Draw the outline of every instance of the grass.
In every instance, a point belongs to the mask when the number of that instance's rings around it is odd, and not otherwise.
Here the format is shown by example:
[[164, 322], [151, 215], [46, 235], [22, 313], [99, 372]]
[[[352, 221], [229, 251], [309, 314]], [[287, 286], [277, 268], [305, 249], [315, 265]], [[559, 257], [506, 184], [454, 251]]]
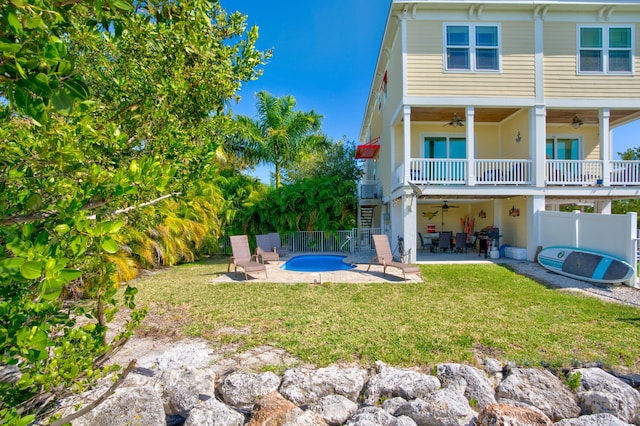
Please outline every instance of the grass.
[[355, 362], [367, 365], [379, 360], [395, 365], [428, 367], [441, 362], [474, 363], [478, 354], [491, 356], [502, 361], [515, 361], [518, 365], [563, 367], [588, 362], [599, 362], [609, 366], [623, 367], [636, 372], [640, 370], [640, 309], [604, 302], [595, 298], [553, 290], [498, 265], [423, 265], [424, 283], [271, 284], [246, 282], [210, 284], [211, 279], [226, 271], [226, 259], [213, 259], [207, 262], [176, 267], [138, 280], [138, 303], [149, 305], [150, 313], [141, 330], [142, 334], [181, 337], [199, 337], [220, 345], [234, 343], [246, 348], [265, 345], [283, 348], [302, 361], [322, 366], [338, 362]]

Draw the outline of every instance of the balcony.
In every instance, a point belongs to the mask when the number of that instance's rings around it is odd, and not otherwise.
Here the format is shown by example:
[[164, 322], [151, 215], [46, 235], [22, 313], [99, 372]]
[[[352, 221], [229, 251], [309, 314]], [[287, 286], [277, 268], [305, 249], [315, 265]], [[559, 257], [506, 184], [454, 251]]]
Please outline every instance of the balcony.
[[[532, 160], [508, 159], [481, 159], [473, 161], [470, 166], [466, 159], [433, 159], [415, 158], [410, 161], [409, 181], [419, 185], [460, 185], [479, 186], [483, 185], [504, 186], [534, 185], [534, 165]], [[584, 186], [601, 185], [605, 182], [603, 162], [598, 160], [546, 160], [544, 167], [546, 186]], [[617, 160], [609, 162], [609, 186], [640, 186], [640, 161], [626, 161]], [[398, 186], [404, 183], [404, 166], [399, 166], [394, 173], [394, 183]], [[475, 179], [470, 183], [468, 168], [473, 167]]]

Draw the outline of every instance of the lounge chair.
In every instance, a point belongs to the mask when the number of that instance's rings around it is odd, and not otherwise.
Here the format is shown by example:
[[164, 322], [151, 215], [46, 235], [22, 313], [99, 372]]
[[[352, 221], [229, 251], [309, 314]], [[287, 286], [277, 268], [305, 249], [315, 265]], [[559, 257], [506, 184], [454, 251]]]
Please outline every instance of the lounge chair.
[[267, 234], [262, 234], [260, 235], [256, 235], [256, 241], [257, 245], [256, 250], [256, 255], [260, 262], [260, 263], [264, 263], [266, 261], [274, 261], [279, 262], [280, 258], [279, 254], [275, 250], [275, 248], [272, 244], [270, 236]]
[[286, 256], [289, 254], [289, 250], [285, 247], [282, 245], [281, 240], [279, 233], [275, 232], [276, 233], [270, 233], [268, 234], [271, 241], [271, 242], [270, 246], [274, 248], [277, 253], [281, 256]]
[[397, 268], [402, 271], [404, 280], [406, 280], [406, 274], [409, 273], [417, 274], [422, 279], [421, 269], [418, 266], [406, 264], [399, 262], [393, 261], [393, 257], [388, 238], [386, 235], [372, 235], [373, 240], [376, 252], [376, 256], [372, 258], [367, 270], [368, 272], [372, 264], [383, 265], [383, 275], [386, 275], [386, 270], [389, 266]]
[[237, 268], [239, 267], [243, 269], [245, 274], [245, 280], [248, 279], [248, 273], [255, 272], [264, 272], [267, 278], [267, 273], [266, 266], [253, 259], [257, 256], [251, 255], [247, 235], [240, 235], [238, 236], [231, 236], [230, 239], [233, 255], [229, 260], [228, 265], [228, 273], [232, 264], [234, 265], [234, 271], [237, 275]]

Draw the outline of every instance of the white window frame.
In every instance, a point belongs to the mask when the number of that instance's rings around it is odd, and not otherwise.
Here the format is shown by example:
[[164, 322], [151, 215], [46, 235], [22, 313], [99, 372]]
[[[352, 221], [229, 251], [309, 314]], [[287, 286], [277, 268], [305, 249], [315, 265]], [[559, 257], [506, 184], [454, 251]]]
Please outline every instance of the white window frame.
[[[623, 25], [609, 24], [607, 25], [578, 25], [576, 29], [576, 69], [578, 75], [635, 75], [635, 30], [633, 25]], [[584, 71], [580, 69], [581, 50], [598, 50], [594, 48], [588, 48], [582, 49], [581, 44], [581, 30], [586, 28], [594, 28], [602, 30], [602, 46], [600, 50], [602, 51], [602, 63], [603, 69], [599, 71]], [[617, 50], [629, 50], [631, 54], [630, 60], [631, 68], [629, 71], [609, 71], [609, 52]], [[631, 45], [629, 49], [609, 48], [609, 30], [612, 28], [630, 29], [631, 35]]]
[[[546, 153], [546, 145], [548, 140], [552, 139], [553, 141], [554, 158], [549, 160], [570, 161], [566, 159], [557, 159], [558, 147], [558, 140], [578, 140], [578, 161], [584, 161], [584, 141], [582, 135], [574, 134], [554, 134], [552, 135], [547, 135], [545, 139], [545, 155]], [[577, 160], [570, 160], [575, 161]]]
[[[446, 133], [442, 132], [438, 133], [425, 132], [420, 134], [421, 139], [420, 152], [421, 158], [427, 159], [424, 146], [425, 146], [425, 140], [428, 138], [442, 138], [446, 139], [446, 158], [432, 158], [435, 159], [457, 160], [461, 160], [464, 158], [451, 158], [451, 149], [450, 147], [451, 139], [465, 139], [465, 148], [468, 143], [465, 133]], [[464, 159], [467, 159], [466, 151]]]
[[[502, 44], [501, 25], [497, 23], [467, 23], [469, 22], [459, 23], [449, 22], [443, 24], [443, 67], [445, 72], [452, 73], [502, 73]], [[447, 58], [447, 48], [464, 48], [461, 46], [448, 46], [447, 41], [447, 28], [451, 26], [463, 26], [469, 28], [469, 45], [465, 47], [469, 49], [469, 69], [449, 68]], [[484, 46], [476, 46], [476, 27], [495, 27], [497, 30], [497, 35], [498, 39], [496, 48], [498, 57], [498, 65], [497, 69], [477, 69], [476, 50]]]

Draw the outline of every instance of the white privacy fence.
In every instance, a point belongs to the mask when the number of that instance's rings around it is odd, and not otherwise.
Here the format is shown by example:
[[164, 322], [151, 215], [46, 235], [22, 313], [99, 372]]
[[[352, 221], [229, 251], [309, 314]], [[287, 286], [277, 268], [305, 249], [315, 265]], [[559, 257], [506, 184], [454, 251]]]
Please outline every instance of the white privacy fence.
[[350, 230], [330, 231], [301, 231], [281, 233], [282, 244], [292, 252], [346, 252], [369, 251], [374, 249], [371, 235], [382, 233], [380, 228], [354, 228]]
[[[555, 246], [567, 246], [593, 250], [612, 255], [627, 262], [637, 268], [637, 213], [628, 213], [624, 215], [614, 215], [574, 212], [562, 212], [540, 211], [538, 218], [539, 242], [542, 247]], [[634, 287], [638, 286], [636, 277], [626, 284]]]

